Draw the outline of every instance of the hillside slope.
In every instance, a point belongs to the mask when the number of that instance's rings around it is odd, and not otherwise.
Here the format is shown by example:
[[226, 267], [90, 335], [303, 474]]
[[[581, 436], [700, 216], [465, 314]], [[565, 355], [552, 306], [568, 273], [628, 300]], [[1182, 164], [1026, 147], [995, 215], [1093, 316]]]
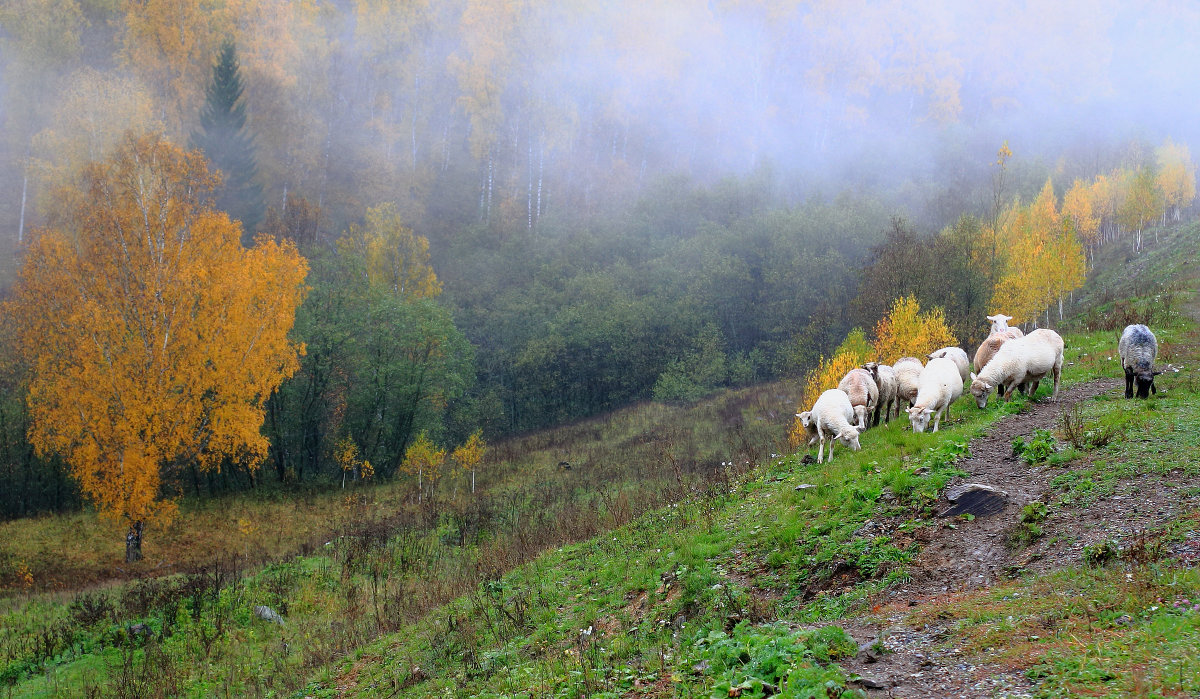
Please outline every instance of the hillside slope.
[[[1147, 297], [1117, 298], [1131, 319], [1151, 322], [1162, 341], [1161, 360], [1181, 369], [1160, 377], [1162, 392], [1148, 401], [1125, 401], [1114, 388], [1120, 373], [1115, 350], [1118, 317], [1092, 314], [1072, 323], [1060, 401], [1049, 401], [1045, 384], [1032, 404], [1020, 400], [979, 411], [967, 399], [956, 404], [950, 426], [937, 434], [914, 435], [897, 422], [864, 434], [859, 454], [839, 449], [831, 465], [807, 464], [801, 452], [774, 460], [727, 490], [709, 492], [643, 517], [600, 538], [552, 552], [326, 669], [308, 685], [306, 696], [829, 696], [861, 692], [883, 696], [1026, 696], [1166, 694], [1200, 692], [1200, 672], [1183, 661], [1198, 651], [1200, 577], [1193, 567], [1200, 545], [1195, 526], [1200, 474], [1191, 457], [1200, 437], [1200, 416], [1192, 367], [1200, 351], [1196, 300], [1182, 291], [1171, 309]], [[1135, 289], [1192, 288], [1199, 228], [1190, 225], [1144, 254]], [[997, 512], [945, 517], [947, 485], [979, 481], [1007, 492]]]

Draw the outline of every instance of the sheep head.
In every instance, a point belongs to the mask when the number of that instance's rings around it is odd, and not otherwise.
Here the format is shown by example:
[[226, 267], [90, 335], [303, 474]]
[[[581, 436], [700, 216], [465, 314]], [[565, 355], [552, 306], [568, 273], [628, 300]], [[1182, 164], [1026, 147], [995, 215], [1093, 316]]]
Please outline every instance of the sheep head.
[[987, 318], [991, 323], [990, 333], [1001, 332], [1008, 328], [1007, 321], [1012, 319], [1012, 317], [1001, 314], [997, 314], [995, 315], [987, 316]]
[[1157, 390], [1154, 381], [1154, 377], [1164, 372], [1160, 370], [1158, 371], [1146, 371], [1134, 372], [1134, 382], [1136, 386], [1136, 398], [1148, 399], [1151, 393], [1157, 394]]
[[837, 440], [854, 451], [858, 451], [861, 447], [859, 437], [860, 431], [857, 427], [849, 426], [840, 431], [836, 436]]
[[860, 429], [865, 429], [867, 422], [867, 414], [868, 410], [866, 406], [862, 405], [857, 405], [852, 407]]
[[969, 375], [971, 379], [970, 394], [974, 397], [979, 408], [986, 408], [989, 395], [994, 386], [978, 377], [974, 372]]
[[906, 409], [914, 432], [919, 433], [924, 432], [929, 423], [931, 417], [933, 413], [932, 409], [926, 407], [914, 406]]

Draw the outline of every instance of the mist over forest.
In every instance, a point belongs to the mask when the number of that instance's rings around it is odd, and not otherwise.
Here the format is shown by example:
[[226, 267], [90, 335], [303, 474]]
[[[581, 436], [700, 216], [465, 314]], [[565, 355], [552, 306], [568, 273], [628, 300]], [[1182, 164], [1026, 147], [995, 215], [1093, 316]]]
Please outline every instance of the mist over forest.
[[[643, 399], [691, 400], [713, 389], [796, 375], [833, 350], [853, 325], [869, 328], [886, 299], [863, 299], [859, 287], [878, 247], [953, 230], [964, 241], [1014, 202], [1032, 202], [1048, 179], [1060, 197], [1072, 183], [1115, 171], [1158, 167], [1155, 149], [1200, 138], [1200, 105], [1190, 89], [1200, 83], [1200, 7], [1175, 2], [776, 2], [525, 2], [498, 0], [431, 2], [239, 0], [8, 0], [0, 14], [0, 286], [13, 285], [26, 241], [63, 220], [63, 195], [85, 163], [108, 158], [128, 132], [160, 131], [181, 148], [202, 145], [216, 65], [236, 69], [241, 151], [225, 168], [215, 199], [247, 228], [292, 241], [311, 265], [309, 296], [298, 313], [295, 335], [309, 347], [299, 372], [272, 399], [266, 429], [273, 446], [268, 460], [283, 481], [330, 468], [332, 444], [347, 434], [390, 476], [418, 433], [456, 444], [478, 427], [493, 437], [572, 420]], [[354, 264], [373, 265], [348, 253], [357, 234], [405, 246], [428, 271], [426, 291], [365, 305], [348, 290]], [[863, 287], [940, 299], [962, 286], [951, 273], [916, 284]], [[963, 342], [987, 298], [971, 296], [946, 314]], [[20, 412], [19, 370], [5, 378], [10, 410]]]

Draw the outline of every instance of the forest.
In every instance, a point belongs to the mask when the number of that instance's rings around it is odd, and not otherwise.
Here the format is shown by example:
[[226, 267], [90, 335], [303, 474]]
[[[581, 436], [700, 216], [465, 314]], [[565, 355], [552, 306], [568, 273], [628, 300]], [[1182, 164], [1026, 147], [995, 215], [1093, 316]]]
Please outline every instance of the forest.
[[[641, 401], [691, 402], [722, 388], [805, 375], [834, 356], [853, 327], [871, 332], [896, 300], [909, 296], [942, 314], [955, 339], [968, 345], [980, 339], [979, 317], [1000, 306], [1024, 323], [1054, 323], [1083, 280], [1095, 249], [1116, 242], [1140, 249], [1150, 224], [1179, 218], [1196, 195], [1186, 122], [1156, 117], [1180, 76], [1138, 69], [1186, 56], [1134, 58], [1128, 48], [1149, 33], [1185, 36], [1197, 18], [1180, 8], [1114, 6], [1109, 13], [1083, 13], [1089, 3], [1066, 3], [1057, 11], [1006, 4], [955, 13], [914, 12], [892, 1], [861, 14], [841, 3], [557, 3], [469, 0], [439, 3], [249, 0], [13, 0], [1, 8], [0, 285], [5, 297], [0, 402], [0, 513], [11, 518], [119, 499], [131, 521], [180, 495], [206, 495], [271, 485], [333, 487], [350, 479], [424, 478], [458, 448], [578, 420]], [[191, 336], [172, 335], [179, 353], [130, 370], [135, 378], [181, 361], [223, 369], [179, 379], [144, 410], [192, 415], [191, 430], [149, 422], [129, 434], [170, 445], [140, 451], [147, 478], [128, 485], [145, 503], [87, 484], [97, 454], [79, 448], [61, 414], [86, 386], [97, 409], [114, 398], [81, 371], [76, 384], [46, 385], [47, 356], [78, 346], [85, 327], [56, 325], [45, 304], [68, 286], [158, 272], [101, 266], [89, 257], [131, 213], [114, 193], [121, 174], [150, 158], [166, 191], [206, 192], [179, 209], [184, 228], [209, 223], [213, 247], [177, 264], [254, 280], [191, 318]], [[259, 367], [204, 351], [254, 328], [274, 338]], [[1103, 121], [1050, 112], [1042, 98], [1070, 90], [1079, 109], [1104, 110], [1134, 84], [1146, 92]], [[969, 30], [980, 22], [1001, 28], [980, 42]], [[269, 297], [281, 316], [255, 315]], [[114, 347], [129, 332], [112, 326]]]

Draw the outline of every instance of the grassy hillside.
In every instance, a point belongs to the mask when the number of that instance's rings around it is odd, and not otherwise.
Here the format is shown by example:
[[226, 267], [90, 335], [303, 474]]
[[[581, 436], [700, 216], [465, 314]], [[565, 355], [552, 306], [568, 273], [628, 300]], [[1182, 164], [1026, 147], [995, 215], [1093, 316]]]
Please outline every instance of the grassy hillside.
[[[721, 394], [689, 407], [645, 403], [609, 416], [497, 443], [478, 472], [476, 493], [470, 493], [468, 473], [444, 473], [435, 499], [419, 501], [403, 484], [363, 485], [324, 495], [269, 491], [202, 502], [183, 501], [179, 518], [168, 527], [149, 530], [145, 561], [130, 567], [121, 561], [120, 530], [88, 513], [0, 523], [0, 575], [5, 595], [0, 602], [0, 689], [21, 696], [92, 691], [120, 695], [132, 686], [149, 693], [205, 692], [216, 686], [233, 695], [300, 688], [311, 669], [460, 595], [551, 548], [587, 538], [694, 493], [718, 488], [780, 449], [792, 410], [794, 387], [779, 383]], [[273, 635], [251, 608], [266, 604], [288, 617], [284, 638]], [[288, 649], [268, 666], [265, 661], [283, 642]]]
[[[1071, 320], [1062, 401], [1019, 400], [981, 410], [961, 399], [938, 434], [912, 434], [904, 420], [865, 433], [861, 453], [838, 448], [832, 463], [816, 464], [778, 448], [793, 400], [783, 385], [724, 395], [688, 409], [652, 405], [499, 445], [473, 499], [449, 476], [436, 509], [389, 487], [361, 488], [301, 506], [275, 497], [217, 503], [175, 539], [147, 540], [151, 565], [195, 566], [188, 574], [141, 579], [79, 591], [70, 585], [102, 579], [110, 558], [85, 559], [91, 520], [58, 518], [12, 523], [1, 533], [9, 596], [0, 603], [0, 692], [5, 696], [835, 696], [850, 693], [908, 696], [993, 696], [1002, 691], [1050, 696], [1196, 693], [1200, 674], [1190, 666], [1200, 617], [1199, 534], [1195, 530], [1200, 474], [1189, 457], [1200, 443], [1200, 404], [1191, 368], [1200, 353], [1193, 266], [1200, 226], [1173, 231], [1132, 263], [1110, 247], [1077, 303], [1109, 305]], [[1159, 377], [1160, 394], [1148, 401], [1126, 401], [1109, 389], [1120, 374], [1115, 353], [1118, 308], [1159, 332], [1163, 360], [1182, 369]], [[945, 485], [995, 477], [1004, 469], [1012, 496], [1002, 515], [941, 517]], [[953, 564], [965, 546], [983, 540], [998, 557], [979, 581]], [[212, 552], [239, 552], [241, 558], [215, 565], [218, 555], [185, 563], [186, 535], [210, 542]], [[70, 577], [53, 578], [57, 557], [76, 548], [81, 559]], [[260, 618], [257, 605], [269, 606], [284, 623]], [[1122, 281], [1118, 269], [1138, 270], [1134, 281]]]
[[[982, 525], [968, 516], [949, 520], [935, 517], [941, 485], [957, 475], [970, 440], [998, 421], [1028, 408], [1023, 401], [979, 411], [960, 400], [952, 426], [936, 435], [913, 435], [897, 424], [865, 434], [861, 453], [840, 452], [831, 465], [804, 464], [797, 453], [776, 460], [726, 492], [653, 513], [596, 540], [557, 550], [346, 658], [314, 678], [306, 695], [437, 696], [832, 696], [852, 692], [898, 691], [901, 696], [938, 696], [956, 683], [930, 685], [909, 676], [942, 677], [947, 667], [963, 668], [956, 691], [982, 697], [1009, 690], [1040, 695], [1194, 693], [1200, 690], [1200, 672], [1185, 661], [1195, 651], [1200, 611], [1200, 577], [1193, 568], [1200, 540], [1195, 529], [1200, 470], [1192, 464], [1200, 423], [1191, 364], [1199, 357], [1195, 299], [1181, 292], [1164, 304], [1160, 290], [1195, 288], [1191, 264], [1200, 233], [1194, 226], [1174, 233], [1132, 266], [1141, 275], [1119, 285], [1116, 280], [1129, 261], [1111, 261], [1084, 294], [1109, 294], [1128, 315], [1114, 322], [1151, 321], [1163, 342], [1162, 360], [1184, 368], [1159, 378], [1164, 391], [1149, 401], [1128, 402], [1107, 388], [1119, 374], [1112, 317], [1102, 311], [1077, 319], [1068, 342], [1066, 385], [1106, 378], [1093, 395], [1062, 411], [1048, 410], [1044, 430], [1021, 437], [1031, 472], [1048, 481], [1049, 489], [1004, 525], [1008, 582], [959, 592], [904, 594], [919, 569], [922, 547]], [[914, 672], [899, 678], [885, 667], [904, 668], [906, 661]]]

